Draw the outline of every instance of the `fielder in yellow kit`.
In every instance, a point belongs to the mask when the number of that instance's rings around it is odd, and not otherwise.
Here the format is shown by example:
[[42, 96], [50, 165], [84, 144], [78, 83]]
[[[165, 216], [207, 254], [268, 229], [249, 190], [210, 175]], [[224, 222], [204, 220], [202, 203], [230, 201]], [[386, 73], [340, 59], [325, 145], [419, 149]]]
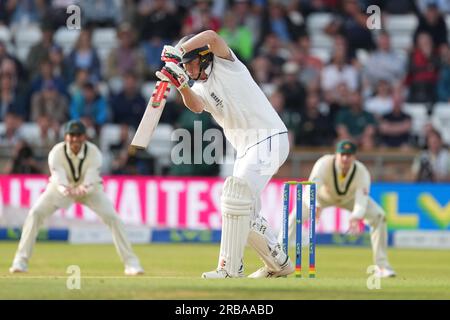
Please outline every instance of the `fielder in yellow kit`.
[[60, 208], [67, 208], [75, 202], [79, 202], [93, 210], [111, 230], [116, 249], [122, 261], [125, 265], [125, 275], [136, 275], [144, 273], [138, 258], [133, 252], [125, 232], [124, 227], [111, 202], [103, 191], [102, 180], [100, 173], [102, 158], [100, 150], [92, 143], [86, 141], [86, 127], [78, 119], [67, 122], [65, 129], [65, 141], [55, 145], [50, 152], [48, 159], [51, 175], [46, 189], [31, 209], [25, 221], [19, 245], [12, 265], [9, 271], [13, 273], [27, 271], [28, 265], [39, 229], [45, 219]]
[[[358, 233], [361, 219], [370, 226], [371, 242], [372, 246], [374, 263], [377, 267], [377, 275], [381, 277], [392, 277], [396, 275], [388, 260], [387, 253], [387, 243], [388, 237], [385, 213], [381, 207], [369, 196], [371, 180], [370, 173], [361, 161], [356, 160], [356, 145], [352, 142], [348, 140], [344, 140], [337, 143], [336, 153], [333, 155], [324, 155], [316, 162], [310, 174], [309, 181], [316, 181], [317, 189], [317, 195], [316, 214], [319, 218], [321, 210], [327, 207], [339, 207], [347, 210], [351, 212], [349, 229], [349, 233], [354, 234]], [[291, 214], [289, 221], [289, 238], [293, 237], [295, 233], [295, 214]]]

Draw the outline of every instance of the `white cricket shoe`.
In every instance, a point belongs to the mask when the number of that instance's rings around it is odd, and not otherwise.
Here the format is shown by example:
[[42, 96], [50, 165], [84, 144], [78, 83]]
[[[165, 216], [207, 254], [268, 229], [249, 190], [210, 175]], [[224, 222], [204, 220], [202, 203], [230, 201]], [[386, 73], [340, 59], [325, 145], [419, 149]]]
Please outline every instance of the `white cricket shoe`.
[[388, 267], [384, 268], [382, 267], [378, 267], [376, 272], [375, 275], [380, 278], [396, 277], [396, 273], [392, 268]]
[[269, 270], [268, 266], [264, 266], [248, 276], [250, 278], [274, 278], [286, 276], [293, 273], [295, 269], [292, 263], [289, 258], [288, 258], [287, 262], [282, 266], [280, 271], [275, 271]]
[[12, 273], [24, 273], [28, 271], [28, 267], [27, 262], [26, 262], [23, 260], [17, 260], [19, 261], [14, 261], [12, 265], [9, 269], [9, 272]]
[[[228, 273], [225, 269], [221, 268], [220, 269], [212, 270], [214, 271], [205, 272], [202, 274], [202, 278], [209, 279], [216, 279], [233, 278], [232, 276], [228, 274]], [[239, 271], [238, 277], [235, 278], [241, 278], [245, 276], [243, 272], [243, 268], [241, 266], [241, 268]]]
[[126, 265], [125, 268], [124, 274], [128, 276], [144, 275], [144, 270], [140, 265], [134, 266], [130, 265]]

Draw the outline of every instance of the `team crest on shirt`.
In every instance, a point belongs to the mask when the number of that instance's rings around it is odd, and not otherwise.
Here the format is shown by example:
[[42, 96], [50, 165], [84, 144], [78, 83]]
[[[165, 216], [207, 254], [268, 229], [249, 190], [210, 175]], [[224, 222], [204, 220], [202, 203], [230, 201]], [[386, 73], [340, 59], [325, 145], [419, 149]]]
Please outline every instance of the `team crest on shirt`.
[[367, 196], [369, 192], [368, 192], [367, 188], [365, 188], [363, 189], [363, 193], [366, 197]]
[[216, 107], [220, 107], [223, 108], [223, 100], [217, 96], [214, 92], [211, 92], [210, 96], [212, 97], [215, 102]]

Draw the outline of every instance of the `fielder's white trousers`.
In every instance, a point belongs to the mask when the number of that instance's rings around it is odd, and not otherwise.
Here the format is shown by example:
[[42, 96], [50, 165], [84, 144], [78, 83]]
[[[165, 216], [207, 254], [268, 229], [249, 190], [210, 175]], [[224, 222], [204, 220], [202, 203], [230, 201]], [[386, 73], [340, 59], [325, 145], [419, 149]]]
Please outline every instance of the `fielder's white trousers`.
[[[373, 259], [374, 264], [382, 268], [391, 268], [389, 263], [387, 254], [388, 242], [388, 235], [386, 219], [384, 210], [371, 198], [369, 198], [366, 211], [363, 217], [364, 223], [370, 227], [370, 231]], [[295, 240], [295, 208], [291, 213], [289, 219], [289, 243], [293, 243]], [[328, 207], [338, 206], [349, 211], [353, 211], [354, 201], [343, 205], [339, 205], [332, 203], [321, 203], [322, 210]], [[303, 206], [303, 219], [309, 219], [308, 211], [309, 209], [309, 201], [307, 206], [304, 201]], [[278, 238], [281, 239], [281, 231]]]
[[85, 196], [75, 199], [63, 196], [52, 183], [49, 183], [46, 189], [40, 196], [31, 209], [25, 221], [22, 231], [20, 242], [15, 257], [15, 261], [22, 260], [28, 261], [31, 257], [33, 249], [39, 229], [42, 225], [44, 220], [60, 208], [67, 208], [76, 201], [88, 207], [98, 215], [107, 226], [111, 229], [113, 241], [119, 256], [124, 264], [134, 266], [139, 265], [139, 261], [137, 257], [133, 252], [125, 232], [123, 224], [116, 212], [111, 201], [106, 196], [101, 185], [96, 186], [92, 192]]
[[[261, 194], [264, 189], [272, 177], [286, 160], [289, 154], [289, 142], [287, 133], [281, 133], [261, 141], [257, 144], [247, 149], [243, 156], [237, 158], [234, 165], [233, 176], [246, 180], [252, 191], [255, 201], [255, 211], [250, 219], [253, 220], [259, 217], [261, 209]], [[278, 243], [274, 231], [269, 227], [266, 231], [265, 236], [268, 243], [272, 248]]]

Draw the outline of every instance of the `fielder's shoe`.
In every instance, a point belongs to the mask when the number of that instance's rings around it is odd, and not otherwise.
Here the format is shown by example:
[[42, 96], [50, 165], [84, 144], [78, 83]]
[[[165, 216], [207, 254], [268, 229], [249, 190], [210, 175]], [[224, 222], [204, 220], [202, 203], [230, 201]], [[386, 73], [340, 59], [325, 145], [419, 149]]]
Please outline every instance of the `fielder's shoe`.
[[124, 274], [128, 276], [133, 276], [140, 275], [144, 274], [144, 270], [140, 265], [134, 266], [128, 265], [124, 267], [126, 268], [125, 269]]
[[256, 271], [248, 276], [250, 278], [274, 278], [286, 276], [293, 273], [295, 269], [292, 263], [289, 258], [287, 258], [287, 262], [281, 266], [281, 270], [279, 271], [275, 271], [269, 270], [267, 266], [265, 266]]
[[28, 271], [28, 267], [26, 262], [22, 260], [18, 260], [20, 261], [14, 261], [11, 267], [9, 268], [9, 272], [12, 273], [24, 273]]
[[388, 267], [384, 267], [386, 268], [378, 267], [376, 273], [374, 274], [378, 277], [382, 278], [395, 277], [396, 275], [395, 271], [392, 268]]

